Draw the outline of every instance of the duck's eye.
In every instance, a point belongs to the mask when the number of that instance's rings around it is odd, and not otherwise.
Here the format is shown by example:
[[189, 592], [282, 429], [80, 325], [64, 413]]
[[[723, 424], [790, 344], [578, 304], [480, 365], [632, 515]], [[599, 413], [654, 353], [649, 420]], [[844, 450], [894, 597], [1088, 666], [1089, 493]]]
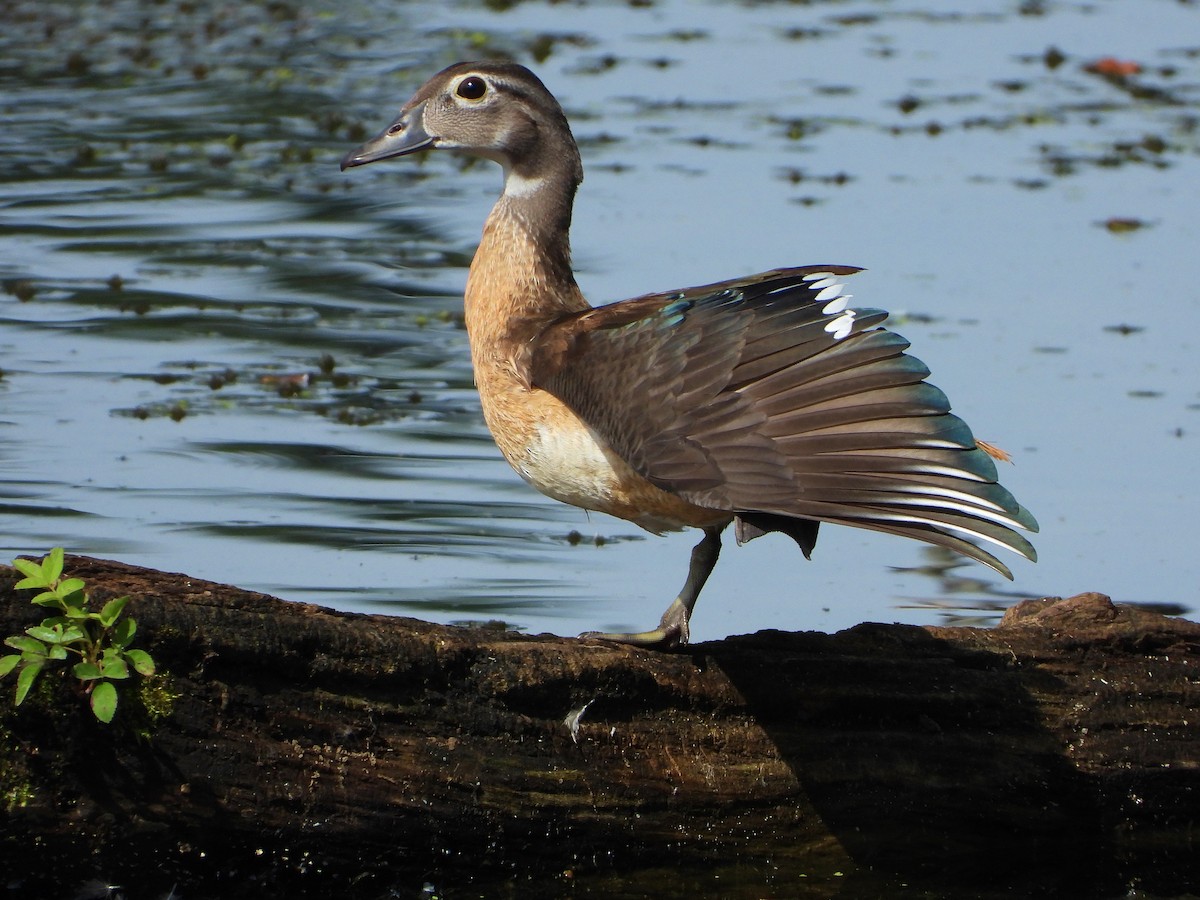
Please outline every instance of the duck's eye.
[[459, 84], [456, 91], [457, 95], [468, 100], [479, 100], [487, 93], [487, 84], [484, 79], [477, 76], [471, 76], [462, 80]]

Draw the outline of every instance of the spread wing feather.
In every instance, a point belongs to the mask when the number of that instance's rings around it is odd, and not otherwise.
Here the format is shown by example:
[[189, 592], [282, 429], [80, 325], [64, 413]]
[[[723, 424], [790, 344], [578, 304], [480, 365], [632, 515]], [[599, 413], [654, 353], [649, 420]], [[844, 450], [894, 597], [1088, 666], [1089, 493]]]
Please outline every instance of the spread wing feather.
[[1015, 529], [1037, 530], [1036, 522], [997, 481], [996, 468], [940, 390], [924, 381], [930, 370], [907, 353], [908, 341], [880, 327], [886, 312], [851, 307], [839, 279], [859, 270], [849, 267], [827, 266], [777, 270], [746, 279], [639, 298], [567, 316], [550, 325], [536, 344], [531, 363], [531, 381], [564, 401], [617, 453], [647, 480], [696, 504], [739, 514], [738, 536], [747, 540], [767, 530], [786, 530], [809, 552], [819, 521], [869, 528], [947, 546], [1009, 575], [1007, 567], [974, 541], [1005, 547], [1034, 560], [1036, 551]]

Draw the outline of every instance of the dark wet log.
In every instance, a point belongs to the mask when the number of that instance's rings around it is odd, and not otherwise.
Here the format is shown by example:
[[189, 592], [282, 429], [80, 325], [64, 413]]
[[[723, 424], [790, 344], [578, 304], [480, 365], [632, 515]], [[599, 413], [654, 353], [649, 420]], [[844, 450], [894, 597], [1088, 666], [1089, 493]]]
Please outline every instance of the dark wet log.
[[[445, 896], [831, 896], [1115, 896], [1134, 886], [1167, 896], [1200, 889], [1196, 840], [1200, 807], [1200, 625], [1118, 605], [1097, 594], [1021, 604], [995, 629], [863, 625], [837, 634], [765, 632], [663, 654], [597, 643], [442, 627], [406, 619], [342, 614], [203, 581], [86, 558], [68, 558], [68, 571], [85, 579], [96, 598], [129, 593], [142, 638], [181, 693], [171, 715], [142, 740], [120, 723], [97, 725], [76, 697], [46, 691], [13, 712], [11, 675], [3, 684], [0, 783], [11, 802], [1, 821], [0, 872], [21, 896], [64, 896], [84, 882], [120, 884], [126, 897], [313, 897], [419, 897], [427, 884]], [[0, 568], [0, 634], [13, 634], [37, 617], [9, 571]], [[586, 705], [574, 735], [563, 719]]]

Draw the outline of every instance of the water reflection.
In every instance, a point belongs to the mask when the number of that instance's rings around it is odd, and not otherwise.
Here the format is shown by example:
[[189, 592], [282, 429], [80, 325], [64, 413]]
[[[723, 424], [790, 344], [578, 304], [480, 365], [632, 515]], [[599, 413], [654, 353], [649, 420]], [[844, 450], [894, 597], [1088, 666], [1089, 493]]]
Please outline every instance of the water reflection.
[[1011, 605], [1027, 598], [1022, 592], [997, 585], [995, 579], [979, 573], [978, 568], [963, 558], [943, 548], [930, 546], [919, 548], [924, 564], [899, 570], [934, 580], [939, 593], [937, 597], [919, 597], [897, 598], [897, 609], [919, 610], [927, 614], [935, 613], [940, 624], [955, 626], [994, 626]]

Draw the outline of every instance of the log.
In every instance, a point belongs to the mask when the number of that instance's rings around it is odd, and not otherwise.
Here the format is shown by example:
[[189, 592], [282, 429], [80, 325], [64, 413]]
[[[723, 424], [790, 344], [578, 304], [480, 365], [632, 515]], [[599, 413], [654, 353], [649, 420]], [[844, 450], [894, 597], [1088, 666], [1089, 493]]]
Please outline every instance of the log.
[[[123, 706], [108, 727], [94, 720], [65, 677], [13, 709], [11, 676], [0, 683], [1, 873], [20, 896], [223, 897], [618, 897], [1035, 896], [1123, 896], [1132, 888], [1170, 897], [1200, 889], [1197, 816], [1200, 811], [1200, 624], [1113, 603], [1100, 593], [1024, 602], [989, 629], [866, 624], [835, 634], [766, 631], [664, 653], [588, 641], [441, 626], [405, 618], [349, 614], [111, 561], [68, 556], [67, 572], [86, 580], [95, 601], [128, 593], [141, 647], [151, 650], [178, 695], [170, 714], [149, 727]], [[0, 566], [0, 635], [14, 634], [41, 618], [10, 570]]]

